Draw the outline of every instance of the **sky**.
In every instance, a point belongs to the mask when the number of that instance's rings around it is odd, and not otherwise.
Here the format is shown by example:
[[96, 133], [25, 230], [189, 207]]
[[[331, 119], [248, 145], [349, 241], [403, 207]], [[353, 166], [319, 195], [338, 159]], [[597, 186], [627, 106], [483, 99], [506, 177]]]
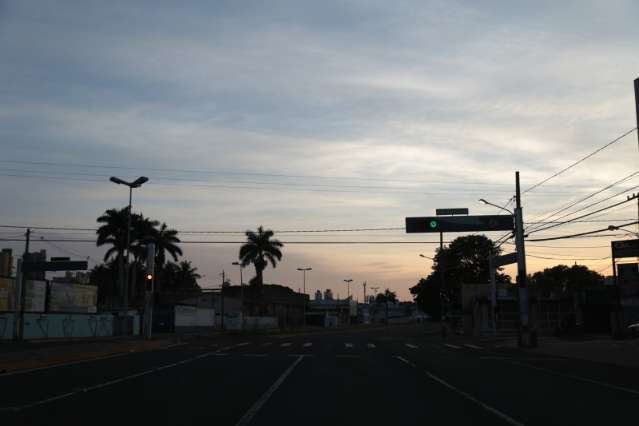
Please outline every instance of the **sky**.
[[[0, 225], [94, 228], [96, 218], [107, 209], [127, 204], [126, 188], [108, 182], [109, 175], [130, 178], [148, 175], [150, 182], [134, 192], [133, 209], [181, 231], [237, 232], [233, 234], [181, 234], [183, 241], [210, 241], [183, 244], [185, 255], [200, 271], [204, 288], [219, 286], [222, 271], [239, 283], [236, 261], [243, 231], [263, 225], [286, 243], [282, 263], [265, 271], [265, 281], [302, 288], [301, 266], [314, 268], [307, 275], [307, 292], [329, 288], [344, 298], [348, 290], [344, 279], [353, 279], [351, 291], [362, 301], [362, 284], [396, 291], [401, 300], [410, 300], [409, 288], [430, 271], [431, 263], [418, 255], [433, 256], [439, 236], [403, 233], [404, 217], [433, 215], [436, 208], [467, 207], [472, 214], [498, 214], [498, 209], [478, 203], [480, 197], [502, 206], [513, 196], [515, 171], [520, 171], [523, 191], [637, 126], [632, 81], [638, 77], [639, 3], [632, 1], [401, 1], [295, 1], [138, 2], [119, 1], [45, 2], [0, 0], [0, 198]], [[636, 131], [587, 160], [523, 195], [524, 220], [530, 223], [636, 172], [639, 157]], [[577, 262], [609, 274], [610, 240], [626, 238], [622, 235], [528, 243], [528, 271]], [[55, 254], [100, 261], [104, 251], [93, 243], [47, 242], [39, 239], [92, 239], [91, 231], [35, 230], [31, 247]], [[533, 234], [539, 238], [584, 232], [636, 219], [637, 204], [628, 203], [587, 218], [598, 222], [571, 223]], [[583, 212], [623, 200], [639, 182], [637, 175], [561, 213], [561, 215], [630, 189]], [[289, 233], [284, 231], [398, 227], [388, 231]], [[316, 244], [320, 241], [399, 241], [411, 244]], [[0, 239], [22, 238], [23, 229], [0, 228]], [[23, 242], [0, 241], [0, 246], [23, 250]]]

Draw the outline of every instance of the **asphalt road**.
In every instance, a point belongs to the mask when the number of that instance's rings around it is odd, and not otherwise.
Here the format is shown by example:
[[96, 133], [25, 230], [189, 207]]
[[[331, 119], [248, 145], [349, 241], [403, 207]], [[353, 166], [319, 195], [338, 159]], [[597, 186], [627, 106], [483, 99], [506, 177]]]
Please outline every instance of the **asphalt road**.
[[512, 348], [499, 348], [462, 339], [427, 335], [415, 327], [392, 327], [386, 329], [270, 337], [223, 337], [199, 340], [169, 349], [122, 355], [100, 360], [0, 376], [0, 425], [120, 425], [124, 424], [215, 425], [349, 425], [477, 424], [494, 425], [541, 424], [545, 425], [632, 424], [639, 420], [639, 370], [555, 357], [542, 357]]

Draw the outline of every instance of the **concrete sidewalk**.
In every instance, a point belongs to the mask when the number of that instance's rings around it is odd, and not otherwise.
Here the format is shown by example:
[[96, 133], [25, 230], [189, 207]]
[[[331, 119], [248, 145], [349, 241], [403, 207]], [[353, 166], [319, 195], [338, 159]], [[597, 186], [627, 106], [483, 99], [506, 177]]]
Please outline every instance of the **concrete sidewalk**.
[[0, 374], [23, 370], [27, 370], [108, 357], [120, 354], [161, 349], [179, 344], [180, 338], [174, 335], [163, 335], [150, 340], [145, 340], [138, 338], [119, 338], [95, 339], [80, 341], [60, 341], [4, 343], [0, 346]]

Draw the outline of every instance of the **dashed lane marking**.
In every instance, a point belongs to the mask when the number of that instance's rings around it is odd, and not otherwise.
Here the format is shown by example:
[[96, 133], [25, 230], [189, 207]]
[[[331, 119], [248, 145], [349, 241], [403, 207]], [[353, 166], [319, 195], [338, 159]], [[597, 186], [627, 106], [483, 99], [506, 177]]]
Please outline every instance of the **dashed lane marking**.
[[348, 348], [353, 348], [353, 344], [351, 343], [345, 343], [345, 347]]
[[250, 342], [243, 342], [238, 344], [235, 346], [240, 347], [245, 346], [250, 344]]
[[311, 342], [307, 342], [302, 346], [307, 347], [311, 347], [312, 345], [312, 343]]
[[375, 349], [376, 347], [376, 345], [372, 343], [368, 343], [367, 346], [367, 347], [371, 349]]
[[444, 346], [454, 349], [461, 349], [461, 346], [459, 346], [451, 344], [444, 344]]
[[243, 354], [243, 356], [248, 357], [264, 357], [268, 356], [268, 354], [264, 354], [265, 353], [261, 354]]
[[271, 386], [249, 409], [240, 419], [237, 424], [237, 426], [241, 426], [248, 425], [262, 407], [281, 385], [294, 369], [302, 360], [305, 356], [299, 356], [282, 374]]
[[472, 344], [464, 344], [465, 347], [478, 350], [483, 350], [484, 348], [480, 346]]
[[287, 347], [291, 346], [291, 343], [290, 342], [287, 342], [283, 343], [279, 346], [283, 347]]
[[412, 349], [416, 349], [419, 347], [416, 345], [407, 343], [404, 345]]
[[266, 342], [262, 344], [263, 347], [267, 347], [272, 345], [274, 343], [270, 342]]
[[[523, 426], [523, 424], [495, 408], [481, 401], [469, 394], [457, 388], [435, 375], [426, 370], [423, 370], [427, 377], [453, 391], [470, 401], [476, 404], [512, 425], [519, 426]], [[395, 358], [412, 367], [417, 368], [416, 364], [400, 356], [395, 356]]]

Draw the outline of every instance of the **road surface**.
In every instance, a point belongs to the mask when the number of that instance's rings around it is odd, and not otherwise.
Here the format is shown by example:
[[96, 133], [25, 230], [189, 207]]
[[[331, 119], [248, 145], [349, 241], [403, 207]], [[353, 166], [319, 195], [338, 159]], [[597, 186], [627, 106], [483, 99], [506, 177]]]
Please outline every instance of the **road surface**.
[[502, 348], [452, 337], [445, 340], [413, 326], [288, 336], [222, 337], [198, 340], [168, 349], [120, 355], [99, 360], [0, 376], [0, 425], [123, 425], [127, 424], [212, 425], [406, 425], [421, 424], [542, 425], [631, 424], [639, 419], [639, 372], [635, 369], [555, 357], [544, 357], [513, 348]]

